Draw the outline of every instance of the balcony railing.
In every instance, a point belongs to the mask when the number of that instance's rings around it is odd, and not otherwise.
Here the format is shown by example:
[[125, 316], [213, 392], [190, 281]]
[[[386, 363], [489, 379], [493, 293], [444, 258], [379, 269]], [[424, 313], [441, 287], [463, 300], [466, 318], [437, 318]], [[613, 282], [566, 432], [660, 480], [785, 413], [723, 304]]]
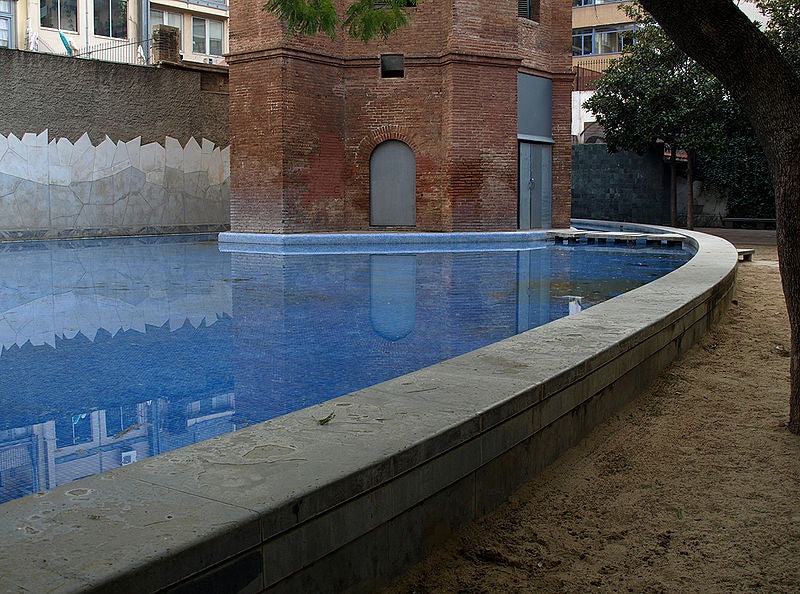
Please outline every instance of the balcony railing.
[[573, 65], [572, 69], [575, 76], [573, 86], [573, 91], [578, 91], [595, 90], [597, 81], [612, 61], [620, 56], [609, 56], [607, 57], [593, 58], [581, 60]]
[[120, 63], [147, 65], [151, 62], [149, 54], [151, 39], [144, 40], [118, 40], [106, 42], [88, 47], [82, 50], [75, 51], [74, 56], [77, 57]]

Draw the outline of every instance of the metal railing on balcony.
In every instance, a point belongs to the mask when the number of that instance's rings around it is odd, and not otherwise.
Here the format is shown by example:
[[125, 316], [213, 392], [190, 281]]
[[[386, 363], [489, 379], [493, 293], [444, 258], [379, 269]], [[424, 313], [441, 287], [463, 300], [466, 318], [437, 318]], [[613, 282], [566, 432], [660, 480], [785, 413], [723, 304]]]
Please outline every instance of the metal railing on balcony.
[[573, 91], [578, 91], [595, 90], [597, 82], [604, 72], [613, 61], [620, 56], [608, 56], [595, 58], [585, 59], [573, 65], [572, 69], [575, 76], [573, 86]]
[[116, 40], [90, 46], [82, 50], [75, 51], [74, 56], [76, 57], [120, 63], [147, 65], [151, 63], [149, 52], [152, 39], [147, 39], [143, 40]]

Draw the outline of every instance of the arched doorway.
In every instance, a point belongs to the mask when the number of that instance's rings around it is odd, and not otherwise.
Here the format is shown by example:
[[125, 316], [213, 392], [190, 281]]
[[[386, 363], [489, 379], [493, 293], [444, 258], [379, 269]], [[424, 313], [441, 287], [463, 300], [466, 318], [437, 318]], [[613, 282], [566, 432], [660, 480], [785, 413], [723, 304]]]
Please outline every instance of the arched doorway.
[[377, 145], [370, 158], [370, 226], [414, 226], [416, 222], [416, 160], [412, 149], [405, 143], [395, 140], [389, 140]]

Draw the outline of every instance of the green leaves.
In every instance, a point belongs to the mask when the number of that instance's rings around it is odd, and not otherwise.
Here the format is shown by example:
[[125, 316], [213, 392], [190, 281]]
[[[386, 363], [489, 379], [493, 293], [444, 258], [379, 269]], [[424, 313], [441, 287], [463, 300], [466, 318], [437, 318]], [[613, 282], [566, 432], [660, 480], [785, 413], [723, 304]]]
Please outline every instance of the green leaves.
[[726, 200], [728, 216], [741, 217], [775, 218], [774, 191], [766, 159], [751, 130], [747, 133], [731, 134], [724, 149], [718, 153], [709, 157], [701, 157], [699, 164], [700, 173], [707, 184], [713, 187]]
[[757, 0], [756, 5], [768, 18], [764, 29], [768, 36], [781, 50], [784, 55], [789, 61], [797, 66], [800, 61], [800, 3], [796, 0]]
[[360, 39], [365, 42], [378, 37], [385, 39], [398, 29], [407, 25], [408, 19], [406, 9], [417, 5], [417, 0], [386, 0], [380, 3], [373, 0], [358, 0], [349, 7], [343, 25], [347, 27], [349, 36], [353, 38]]
[[291, 33], [303, 35], [311, 35], [322, 32], [335, 39], [336, 34], [336, 27], [338, 20], [333, 0], [269, 0], [262, 8], [273, 13], [285, 23]]
[[621, 58], [613, 62], [598, 82], [596, 94], [584, 105], [594, 113], [605, 131], [609, 150], [631, 150], [641, 153], [659, 139], [680, 149], [702, 151], [710, 150], [719, 141], [713, 132], [724, 102], [729, 101], [722, 87], [715, 79], [674, 45], [658, 26], [640, 20], [640, 26], [634, 35], [636, 42]]
[[[583, 105], [596, 115], [598, 123], [603, 127], [609, 151], [628, 150], [643, 153], [659, 140], [675, 149], [696, 153], [700, 158], [700, 176], [728, 200], [728, 211], [731, 216], [774, 216], [774, 197], [765, 156], [746, 117], [718, 80], [680, 50], [653, 21], [634, 3], [630, 16], [640, 25], [635, 34], [635, 44], [619, 59], [614, 61], [597, 83], [597, 92]], [[767, 0], [772, 3], [785, 3], [798, 7], [798, 0]]]
[[[417, 0], [355, 0], [347, 10], [341, 27], [346, 28], [349, 36], [366, 42], [376, 38], [386, 38], [398, 29], [407, 25], [409, 19], [407, 8], [417, 6]], [[268, 0], [263, 9], [273, 13], [285, 23], [292, 34], [313, 35], [319, 32], [326, 34], [332, 39], [336, 39], [339, 20], [332, 0]]]

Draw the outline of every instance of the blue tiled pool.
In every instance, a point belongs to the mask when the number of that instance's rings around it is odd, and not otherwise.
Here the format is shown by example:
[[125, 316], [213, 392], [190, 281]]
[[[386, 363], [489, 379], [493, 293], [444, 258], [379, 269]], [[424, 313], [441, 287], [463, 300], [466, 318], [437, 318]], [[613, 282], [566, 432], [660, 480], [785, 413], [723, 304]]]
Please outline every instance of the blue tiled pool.
[[291, 412], [458, 355], [578, 311], [664, 275], [689, 259], [690, 254], [672, 247], [556, 246], [542, 242], [487, 251], [438, 251], [332, 254], [220, 252], [213, 235], [0, 244], [0, 342], [0, 503]]

